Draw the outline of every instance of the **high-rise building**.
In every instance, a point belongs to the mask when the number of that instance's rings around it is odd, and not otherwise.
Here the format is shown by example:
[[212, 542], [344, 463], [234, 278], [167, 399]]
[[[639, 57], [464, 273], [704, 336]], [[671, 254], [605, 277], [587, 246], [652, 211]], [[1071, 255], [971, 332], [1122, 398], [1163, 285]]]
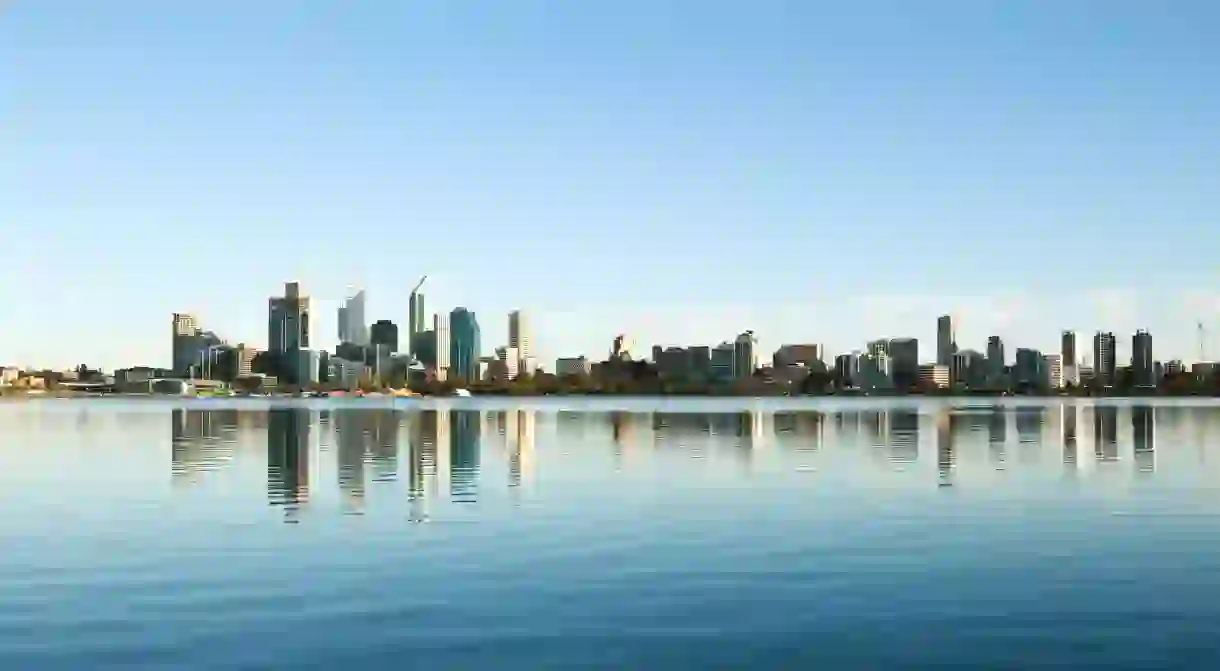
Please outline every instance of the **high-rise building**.
[[268, 352], [276, 355], [283, 369], [279, 371], [286, 381], [295, 384], [298, 378], [305, 379], [307, 375], [298, 375], [298, 370], [300, 358], [298, 351], [310, 349], [310, 298], [301, 293], [298, 282], [287, 282], [285, 286], [284, 296], [269, 298], [268, 341]]
[[364, 291], [360, 290], [346, 300], [343, 306], [338, 309], [338, 337], [340, 343], [351, 343], [364, 346], [369, 344], [369, 330], [365, 314], [366, 295]]
[[987, 378], [990, 383], [995, 384], [1001, 381], [1004, 373], [1006, 363], [1004, 343], [999, 336], [989, 336], [986, 350], [987, 372]]
[[1152, 350], [1152, 337], [1147, 331], [1139, 330], [1133, 335], [1132, 342], [1131, 369], [1135, 384], [1142, 387], [1151, 387], [1156, 385], [1155, 372]]
[[471, 381], [479, 379], [479, 365], [481, 346], [481, 337], [480, 328], [475, 314], [462, 306], [451, 311], [449, 320], [451, 332], [450, 351], [450, 361], [451, 373]]
[[1064, 368], [1061, 354], [1048, 354], [1044, 356], [1044, 365], [1047, 383], [1051, 389], [1057, 389], [1063, 387], [1065, 383], [1064, 378]]
[[1061, 354], [1064, 365], [1073, 365], [1077, 362], [1076, 341], [1076, 335], [1074, 331], [1068, 330], [1062, 331], [1061, 344]]
[[896, 388], [906, 390], [919, 381], [919, 365], [918, 340], [914, 338], [894, 338], [889, 340], [888, 349], [891, 368], [891, 378]]
[[757, 357], [755, 352], [757, 341], [752, 331], [747, 330], [737, 336], [733, 344], [734, 355], [733, 374], [734, 379], [743, 379], [752, 376], [757, 366]]
[[534, 356], [531, 325], [527, 315], [518, 309], [509, 313], [509, 328], [508, 347], [517, 349], [522, 359]]
[[1093, 374], [1095, 381], [1103, 387], [1113, 386], [1115, 380], [1116, 366], [1116, 339], [1112, 332], [1099, 332], [1095, 334], [1093, 341]]
[[200, 332], [197, 319], [194, 315], [183, 313], [174, 313], [172, 319], [172, 370], [179, 375], [186, 375], [191, 365], [197, 363], [198, 357], [197, 338]]
[[1079, 384], [1077, 351], [1076, 346], [1076, 335], [1074, 331], [1066, 330], [1062, 332], [1061, 341], [1061, 350], [1062, 380], [1064, 385], [1074, 385]]
[[370, 330], [370, 344], [377, 346], [382, 346], [391, 353], [398, 352], [399, 342], [398, 326], [390, 320], [382, 319], [374, 323]]
[[953, 355], [956, 351], [951, 315], [941, 315], [937, 321], [937, 365], [951, 367], [953, 362]]
[[1013, 372], [1014, 381], [1017, 386], [1039, 389], [1044, 387], [1046, 378], [1044, 368], [1045, 363], [1042, 353], [1037, 350], [1025, 348], [1017, 348], [1015, 355], [1015, 362]]
[[437, 313], [433, 318], [433, 348], [434, 368], [438, 379], [446, 379], [451, 367], [451, 334], [450, 315]]
[[422, 278], [419, 283], [409, 296], [409, 321], [407, 330], [408, 336], [408, 345], [411, 354], [419, 358], [419, 354], [416, 350], [417, 336], [425, 332], [427, 328], [425, 321], [425, 302], [424, 295], [420, 290], [423, 282]]

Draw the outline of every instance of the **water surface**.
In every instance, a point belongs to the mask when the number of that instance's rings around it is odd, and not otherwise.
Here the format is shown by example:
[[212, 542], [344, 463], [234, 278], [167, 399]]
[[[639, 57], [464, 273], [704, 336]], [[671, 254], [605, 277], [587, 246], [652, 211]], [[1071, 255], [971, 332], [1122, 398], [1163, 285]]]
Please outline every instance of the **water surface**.
[[0, 403], [0, 664], [7, 668], [556, 668], [907, 668], [961, 664], [965, 668], [1215, 668], [1220, 659], [1220, 571], [1217, 556], [1220, 406], [1185, 404], [866, 402], [616, 401], [614, 406], [571, 400], [522, 404], [319, 401], [298, 403], [44, 400]]

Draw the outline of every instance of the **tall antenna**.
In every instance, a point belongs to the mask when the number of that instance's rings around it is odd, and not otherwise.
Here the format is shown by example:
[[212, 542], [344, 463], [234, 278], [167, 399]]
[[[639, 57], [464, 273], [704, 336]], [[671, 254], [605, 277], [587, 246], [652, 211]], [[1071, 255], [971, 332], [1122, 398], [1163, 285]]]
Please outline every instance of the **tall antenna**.
[[1197, 324], [1198, 352], [1199, 362], [1207, 361], [1206, 354], [1206, 331], [1203, 324], [1200, 320]]

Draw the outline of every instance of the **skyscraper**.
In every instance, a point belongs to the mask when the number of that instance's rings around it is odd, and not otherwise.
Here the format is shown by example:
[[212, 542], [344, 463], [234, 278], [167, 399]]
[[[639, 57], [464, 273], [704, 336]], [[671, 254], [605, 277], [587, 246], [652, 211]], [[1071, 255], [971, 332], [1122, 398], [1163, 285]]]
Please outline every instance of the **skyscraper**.
[[1116, 367], [1116, 339], [1112, 332], [1099, 332], [1094, 335], [1093, 350], [1093, 375], [1097, 382], [1104, 387], [1114, 386]]
[[1155, 386], [1156, 382], [1154, 374], [1154, 368], [1151, 336], [1147, 331], [1139, 330], [1133, 335], [1132, 342], [1131, 369], [1135, 384], [1142, 387], [1150, 387]]
[[481, 335], [479, 325], [475, 314], [462, 306], [452, 310], [449, 317], [450, 337], [450, 368], [453, 375], [462, 376], [467, 382], [478, 380], [481, 346]]
[[532, 334], [529, 321], [526, 315], [521, 310], [515, 310], [509, 313], [509, 326], [508, 347], [518, 349], [521, 359], [528, 359], [534, 355], [532, 347]]
[[199, 334], [198, 321], [194, 315], [183, 313], [174, 313], [172, 319], [172, 369], [176, 374], [185, 375], [192, 364], [197, 363], [198, 357], [196, 339]]
[[389, 320], [382, 319], [373, 324], [371, 329], [370, 344], [384, 346], [389, 353], [397, 353], [399, 345], [398, 326]]
[[952, 320], [950, 315], [941, 315], [937, 321], [937, 357], [936, 364], [944, 366], [951, 367], [953, 362], [953, 355], [955, 351], [954, 337], [952, 325]]
[[992, 385], [1002, 381], [1005, 365], [1005, 350], [1003, 340], [998, 336], [990, 336], [988, 339], [986, 352], [987, 370], [987, 376], [988, 380]]
[[733, 377], [737, 379], [743, 379], [751, 377], [757, 367], [757, 356], [755, 352], [757, 341], [752, 330], [747, 330], [737, 336], [733, 343]]
[[298, 282], [285, 283], [285, 296], [269, 298], [268, 352], [275, 354], [282, 365], [281, 374], [286, 374], [290, 383], [296, 383], [297, 378], [304, 378], [297, 371], [300, 351], [309, 349], [310, 343], [310, 330], [309, 326], [310, 298], [301, 294]]
[[1074, 331], [1068, 330], [1062, 331], [1061, 344], [1061, 354], [1064, 365], [1074, 365], [1077, 363], [1076, 342], [1076, 335]]
[[1062, 332], [1061, 343], [1061, 352], [1062, 378], [1063, 383], [1073, 385], [1078, 384], [1078, 364], [1076, 348], [1076, 335], [1074, 331], [1066, 330]]
[[418, 358], [419, 354], [416, 350], [417, 337], [427, 329], [425, 321], [425, 302], [424, 295], [420, 290], [426, 277], [420, 280], [409, 296], [409, 310], [407, 330], [407, 339], [409, 352]]
[[434, 314], [432, 332], [434, 337], [433, 350], [433, 355], [436, 374], [439, 379], [446, 379], [451, 368], [451, 333], [450, 314]]
[[369, 344], [369, 332], [365, 314], [365, 292], [360, 290], [346, 300], [344, 305], [338, 309], [338, 335], [340, 343], [350, 343], [363, 346]]
[[918, 340], [914, 338], [894, 338], [889, 340], [888, 350], [891, 361], [891, 379], [895, 387], [906, 390], [919, 380], [919, 367]]

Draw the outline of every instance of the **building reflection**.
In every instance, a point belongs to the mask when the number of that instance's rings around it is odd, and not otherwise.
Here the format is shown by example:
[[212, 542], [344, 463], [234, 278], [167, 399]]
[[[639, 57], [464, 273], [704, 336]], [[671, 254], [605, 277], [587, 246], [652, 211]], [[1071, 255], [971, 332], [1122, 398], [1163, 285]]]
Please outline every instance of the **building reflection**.
[[[622, 412], [555, 413], [557, 434], [537, 435], [548, 420], [545, 411], [518, 409], [501, 412], [430, 410], [407, 412], [384, 409], [330, 407], [326, 412], [328, 426], [321, 425], [322, 413], [302, 408], [279, 408], [262, 412], [180, 408], [170, 409], [172, 482], [198, 483], [200, 474], [241, 466], [240, 444], [261, 452], [259, 427], [265, 425], [268, 503], [285, 509], [285, 518], [294, 522], [321, 474], [325, 487], [337, 487], [341, 511], [357, 514], [365, 512], [376, 482], [385, 482], [386, 491], [396, 491], [393, 482], [402, 481], [411, 521], [425, 521], [452, 503], [475, 503], [488, 485], [481, 480], [483, 449], [499, 456], [500, 444], [494, 437], [484, 445], [483, 436], [503, 432], [504, 477], [496, 476], [495, 488], [507, 487], [510, 499], [537, 480], [537, 441], [558, 440], [569, 453], [582, 446], [571, 438], [584, 435], [591, 448], [620, 455], [627, 439], [652, 427], [652, 433], [635, 454], [644, 461], [658, 458], [652, 452], [670, 452], [654, 466], [677, 467], [671, 456], [712, 457], [716, 469], [735, 459], [767, 471], [777, 466], [805, 468], [795, 450], [823, 450], [816, 463], [832, 468], [870, 468], [876, 470], [916, 462], [935, 442], [937, 475], [940, 486], [966, 486], [974, 466], [989, 459], [997, 468], [1036, 469], [1027, 456], [1042, 455], [1056, 474], [1095, 467], [1088, 457], [1090, 434], [1098, 462], [1113, 462], [1132, 452], [1135, 473], [1151, 474], [1182, 466], [1182, 451], [1174, 450], [1157, 463], [1157, 444], [1191, 443], [1220, 420], [1220, 408], [1171, 408], [1142, 405], [1117, 406], [1073, 401], [1044, 406], [962, 404], [951, 408], [930, 404], [826, 414], [810, 411], [655, 412], [650, 414]], [[325, 434], [335, 454], [334, 462], [323, 452], [321, 465], [310, 464]], [[880, 449], [862, 449], [851, 439], [858, 425]], [[908, 469], [926, 487], [932, 475], [930, 468]], [[1190, 468], [1205, 468], [1184, 445]], [[1062, 449], [1062, 468], [1050, 451], [1056, 442]], [[1017, 460], [1005, 464], [1005, 454], [1015, 443]], [[262, 469], [257, 453], [245, 468]], [[408, 439], [401, 457], [397, 451], [403, 431]], [[314, 514], [329, 497], [314, 497]], [[159, 413], [152, 429], [164, 436]], [[564, 478], [562, 461], [551, 477]], [[781, 449], [762, 450], [764, 439]], [[1008, 416], [1013, 416], [1015, 435], [1008, 430]], [[918, 408], [933, 408], [925, 420]], [[606, 445], [607, 432], [620, 442]], [[836, 429], [824, 435], [831, 422]]]
[[365, 466], [367, 429], [363, 420], [369, 415], [367, 410], [341, 409], [334, 412], [331, 418], [337, 451], [337, 481], [346, 512], [350, 514], [363, 514], [365, 505], [365, 487], [366, 483]]
[[480, 460], [480, 450], [482, 419], [480, 412], [471, 410], [453, 410], [449, 414], [450, 444], [450, 497], [452, 501], [460, 503], [472, 503], [477, 501]]
[[535, 411], [521, 409], [507, 414], [506, 440], [508, 447], [509, 477], [509, 487], [519, 487], [532, 478], [534, 465], [534, 448], [537, 416]]
[[937, 459], [939, 478], [939, 486], [947, 487], [953, 485], [953, 474], [956, 467], [956, 456], [954, 448], [954, 444], [959, 416], [953, 411], [943, 410], [935, 416], [937, 451]]
[[994, 406], [988, 418], [988, 449], [989, 459], [996, 470], [1004, 470], [1006, 466], [1007, 431], [1008, 419], [1006, 409], [1002, 406]]
[[446, 410], [422, 410], [414, 415], [408, 435], [408, 463], [407, 496], [409, 504], [409, 520], [419, 522], [426, 521], [430, 515], [428, 502], [440, 496], [440, 483], [449, 474], [448, 459], [450, 444], [450, 413]]
[[1136, 406], [1131, 408], [1132, 436], [1134, 459], [1137, 471], [1144, 473], [1150, 473], [1155, 471], [1155, 417], [1154, 408], [1147, 406]]
[[268, 497], [271, 504], [285, 506], [286, 521], [295, 521], [299, 509], [309, 498], [311, 412], [307, 408], [278, 408], [267, 411], [267, 467]]
[[1110, 462], [1119, 460], [1117, 441], [1118, 407], [1111, 405], [1098, 405], [1093, 408], [1093, 420], [1095, 456], [1098, 461]]
[[1061, 436], [1064, 465], [1071, 468], [1076, 468], [1078, 460], [1077, 431], [1077, 407], [1073, 404], [1065, 404], [1062, 408], [1062, 427]]
[[374, 482], [392, 482], [397, 479], [398, 463], [398, 448], [404, 413], [388, 409], [376, 411], [373, 416], [370, 462], [372, 467], [372, 478]]
[[872, 447], [881, 448], [886, 447], [886, 414], [880, 411], [864, 411], [859, 414], [860, 425], [869, 438], [869, 443]]
[[1046, 421], [1046, 408], [1039, 406], [1019, 406], [1014, 410], [1015, 420], [1015, 425], [1018, 443], [1023, 444], [1036, 444], [1041, 442], [1041, 437]]
[[918, 412], [908, 409], [893, 410], [889, 415], [890, 432], [889, 449], [889, 459], [896, 464], [901, 464], [914, 462], [918, 460], [920, 417]]
[[171, 414], [171, 472], [174, 483], [187, 483], [195, 481], [195, 475], [217, 470], [232, 460], [238, 426], [238, 414], [236, 410], [200, 410], [172, 409]]

